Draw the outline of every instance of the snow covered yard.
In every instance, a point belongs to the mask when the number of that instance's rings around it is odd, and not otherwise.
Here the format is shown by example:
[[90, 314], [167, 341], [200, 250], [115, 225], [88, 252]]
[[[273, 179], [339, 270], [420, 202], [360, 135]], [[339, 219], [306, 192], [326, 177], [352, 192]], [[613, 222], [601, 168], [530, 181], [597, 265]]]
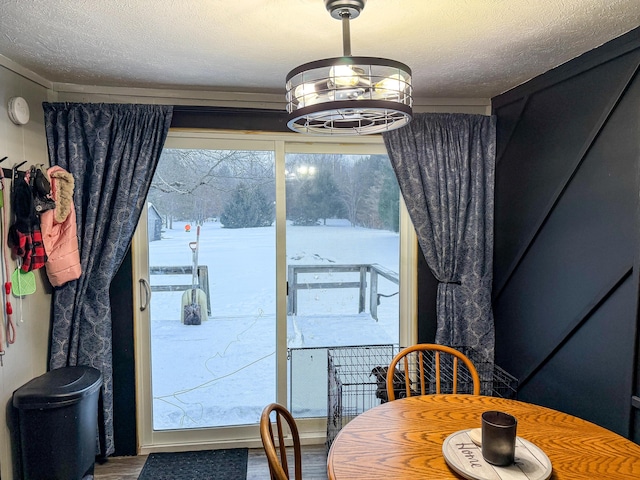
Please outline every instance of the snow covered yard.
[[[275, 227], [244, 229], [222, 229], [219, 223], [207, 222], [201, 227], [199, 265], [208, 265], [212, 315], [200, 325], [184, 325], [180, 322], [182, 292], [153, 292], [151, 310], [154, 429], [190, 428], [257, 423], [262, 407], [275, 399]], [[320, 289], [299, 293], [299, 313], [287, 318], [287, 342], [289, 348], [303, 348], [398, 343], [398, 296], [384, 297], [379, 307], [379, 322], [372, 319], [368, 312], [358, 313], [358, 289]], [[287, 258], [289, 264], [378, 264], [398, 273], [398, 233], [354, 227], [343, 221], [334, 221], [325, 226], [287, 226]], [[150, 242], [150, 265], [189, 265], [192, 260], [188, 242], [195, 240], [195, 229], [185, 233], [184, 225], [174, 223], [174, 229], [164, 233], [162, 240]], [[326, 392], [326, 368], [324, 378], [307, 378], [313, 391]], [[391, 294], [397, 291], [397, 285], [381, 280], [380, 293]], [[175, 280], [153, 278], [151, 284]], [[319, 407], [319, 417], [326, 414], [326, 405]]]

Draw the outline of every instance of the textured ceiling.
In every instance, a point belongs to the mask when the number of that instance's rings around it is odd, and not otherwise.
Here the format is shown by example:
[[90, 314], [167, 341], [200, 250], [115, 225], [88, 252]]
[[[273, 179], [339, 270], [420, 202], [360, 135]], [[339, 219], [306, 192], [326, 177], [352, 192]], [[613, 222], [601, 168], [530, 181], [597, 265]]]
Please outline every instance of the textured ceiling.
[[[341, 23], [331, 17], [320, 0], [0, 0], [0, 55], [53, 82], [87, 85], [284, 93], [284, 79], [290, 70], [304, 62], [343, 55]], [[360, 16], [350, 22], [352, 55], [385, 57], [403, 62], [413, 69], [414, 97], [492, 97], [633, 29], [640, 26], [640, 0], [369, 0]]]

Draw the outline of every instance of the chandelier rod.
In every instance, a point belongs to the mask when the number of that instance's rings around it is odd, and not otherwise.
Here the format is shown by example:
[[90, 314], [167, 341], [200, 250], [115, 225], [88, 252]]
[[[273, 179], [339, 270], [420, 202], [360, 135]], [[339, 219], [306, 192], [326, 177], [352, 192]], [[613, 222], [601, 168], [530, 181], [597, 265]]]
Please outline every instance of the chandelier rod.
[[341, 18], [343, 37], [343, 55], [346, 57], [351, 56], [350, 30], [350, 21], [351, 15], [347, 8], [338, 13]]

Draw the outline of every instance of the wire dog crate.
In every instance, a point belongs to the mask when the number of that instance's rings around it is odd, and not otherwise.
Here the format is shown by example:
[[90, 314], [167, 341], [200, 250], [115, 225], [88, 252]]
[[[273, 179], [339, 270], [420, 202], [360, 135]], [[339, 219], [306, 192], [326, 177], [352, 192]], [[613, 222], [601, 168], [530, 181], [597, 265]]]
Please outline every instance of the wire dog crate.
[[[328, 348], [328, 388], [327, 435], [326, 446], [328, 450], [338, 432], [350, 421], [358, 415], [371, 408], [387, 401], [386, 384], [387, 367], [400, 348], [396, 345], [381, 345], [338, 347]], [[466, 355], [473, 363], [477, 370], [481, 380], [481, 394], [509, 398], [516, 398], [518, 382], [515, 378], [499, 367], [488, 361], [469, 347], [453, 347]], [[472, 379], [467, 370], [459, 365], [459, 378], [457, 387], [459, 393], [472, 393]], [[447, 381], [452, 375], [451, 366], [444, 361], [441, 366], [441, 379], [443, 392], [447, 391]], [[427, 356], [425, 377], [433, 378], [432, 359]]]

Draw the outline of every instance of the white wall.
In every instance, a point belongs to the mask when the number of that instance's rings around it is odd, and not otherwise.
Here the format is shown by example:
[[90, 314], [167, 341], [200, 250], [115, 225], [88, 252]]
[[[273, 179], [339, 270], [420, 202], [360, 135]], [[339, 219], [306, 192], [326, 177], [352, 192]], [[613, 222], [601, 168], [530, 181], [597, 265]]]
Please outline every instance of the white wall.
[[[10, 297], [13, 308], [17, 332], [15, 344], [5, 346], [5, 352], [0, 369], [0, 401], [5, 414], [0, 421], [0, 478], [8, 480], [13, 478], [12, 443], [10, 439], [10, 425], [12, 417], [12, 395], [14, 391], [28, 381], [46, 372], [47, 366], [51, 294], [45, 271], [36, 271], [37, 292], [21, 299]], [[42, 102], [46, 100], [47, 92], [46, 88], [0, 65], [0, 158], [8, 157], [0, 166], [6, 168], [10, 168], [23, 161], [28, 161], [21, 169], [34, 164], [41, 164], [49, 165], [44, 129]], [[12, 123], [7, 114], [7, 102], [13, 96], [20, 96], [26, 99], [30, 108], [30, 122], [24, 126], [18, 126]], [[5, 197], [8, 201], [11, 184], [10, 180], [5, 180]], [[15, 262], [11, 261], [9, 266], [12, 272], [15, 268]], [[4, 298], [0, 303], [0, 310], [4, 311]], [[6, 239], [6, 232], [2, 232], [3, 244]]]

